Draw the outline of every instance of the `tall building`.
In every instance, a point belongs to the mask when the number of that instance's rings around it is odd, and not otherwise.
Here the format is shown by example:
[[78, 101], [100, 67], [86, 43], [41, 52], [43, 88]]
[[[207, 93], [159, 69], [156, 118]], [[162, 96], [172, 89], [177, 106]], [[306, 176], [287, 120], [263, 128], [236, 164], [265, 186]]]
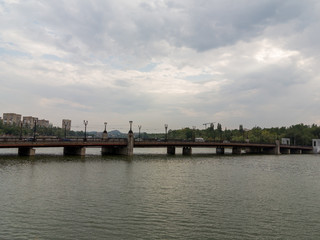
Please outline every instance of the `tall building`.
[[65, 119], [63, 119], [62, 122], [62, 129], [66, 129], [68, 131], [72, 130], [71, 129], [71, 120]]
[[49, 121], [50, 120], [41, 119], [43, 120], [38, 120], [37, 122], [37, 126], [41, 127], [45, 127], [48, 128], [50, 126]]
[[37, 122], [38, 120], [38, 118], [30, 116], [23, 116], [23, 125], [24, 127], [33, 128], [36, 120]]
[[3, 123], [9, 125], [19, 125], [21, 122], [21, 116], [20, 114], [10, 113], [3, 113]]

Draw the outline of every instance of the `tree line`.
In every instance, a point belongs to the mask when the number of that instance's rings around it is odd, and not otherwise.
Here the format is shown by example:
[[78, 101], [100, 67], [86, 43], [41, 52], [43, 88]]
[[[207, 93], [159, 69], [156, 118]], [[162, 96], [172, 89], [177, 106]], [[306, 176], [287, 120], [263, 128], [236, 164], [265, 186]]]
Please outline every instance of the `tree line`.
[[66, 130], [58, 127], [43, 127], [37, 126], [36, 129], [28, 127], [15, 125], [16, 124], [10, 125], [4, 124], [1, 120], [0, 123], [0, 136], [4, 136], [19, 137], [21, 136], [25, 138], [26, 137], [32, 137], [36, 132], [36, 136], [42, 136], [55, 137], [62, 138], [66, 136], [64, 135], [75, 137], [81, 137], [85, 134], [84, 133], [83, 131], [64, 131]]
[[251, 129], [246, 129], [240, 124], [238, 129], [229, 129], [225, 128], [223, 129], [222, 125], [218, 123], [215, 129], [213, 125], [208, 128], [202, 130], [198, 129], [190, 128], [185, 128], [177, 130], [169, 130], [166, 137], [164, 133], [160, 136], [163, 138], [167, 137], [169, 139], [180, 139], [193, 140], [196, 138], [202, 138], [207, 141], [219, 141], [240, 142], [263, 143], [273, 143], [277, 140], [281, 140], [281, 138], [286, 138], [290, 139], [291, 145], [301, 145], [310, 146], [312, 143], [312, 139], [320, 139], [320, 127], [315, 124], [311, 125], [299, 124], [293, 125], [289, 127], [279, 127], [267, 128], [255, 127]]

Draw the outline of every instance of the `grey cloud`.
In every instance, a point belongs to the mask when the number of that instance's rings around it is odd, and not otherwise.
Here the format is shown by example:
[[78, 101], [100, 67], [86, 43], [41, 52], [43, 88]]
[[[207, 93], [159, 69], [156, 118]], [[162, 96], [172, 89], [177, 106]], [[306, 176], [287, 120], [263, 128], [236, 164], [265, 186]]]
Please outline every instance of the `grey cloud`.
[[[316, 102], [309, 103], [318, 96], [319, 63], [318, 61], [320, 36], [318, 32], [320, 4], [314, 0], [301, 1], [297, 0], [241, 0], [237, 1], [229, 0], [140, 1], [109, 0], [81, 1], [33, 1], [22, 1], [18, 4], [1, 3], [0, 18], [0, 55], [1, 89], [14, 93], [26, 91], [23, 95], [27, 102], [34, 103], [34, 98], [63, 99], [70, 103], [79, 103], [78, 112], [89, 112], [93, 115], [102, 111], [121, 114], [141, 114], [141, 118], [150, 118], [147, 114], [143, 116], [144, 111], [153, 109], [153, 120], [160, 116], [187, 121], [189, 117], [194, 120], [206, 118], [226, 119], [230, 124], [242, 121], [258, 124], [267, 120], [273, 122], [287, 121], [301, 113], [301, 102], [306, 101], [305, 110], [315, 119], [320, 116], [316, 111]], [[254, 56], [266, 38], [271, 47], [289, 52], [294, 51], [294, 55], [275, 62], [259, 63]], [[165, 85], [173, 92], [145, 90], [143, 85], [149, 77], [156, 87], [160, 87], [163, 79], [169, 78], [182, 84], [192, 82], [191, 87], [196, 86], [198, 94], [188, 91], [174, 95], [175, 88], [170, 88], [170, 82]], [[217, 88], [204, 86], [211, 81], [217, 82]], [[129, 69], [140, 70], [141, 75], [125, 71]], [[47, 81], [57, 81], [61, 83], [53, 86]], [[91, 78], [99, 78], [94, 83], [86, 82]], [[14, 101], [23, 107], [22, 99]], [[63, 108], [63, 102], [57, 101], [59, 108]], [[245, 42], [246, 50], [238, 46]], [[116, 70], [115, 73], [108, 75], [108, 71]], [[5, 94], [5, 99], [10, 98], [10, 94]], [[68, 109], [78, 107], [71, 104]], [[283, 111], [290, 108], [290, 114]], [[183, 113], [190, 110], [190, 115]], [[223, 57], [225, 53], [231, 57]], [[50, 69], [50, 63], [55, 66]], [[304, 118], [309, 119], [305, 113]]]
[[[299, 1], [281, 1], [271, 0], [258, 2], [245, 0], [241, 1], [188, 1], [175, 3], [166, 0], [161, 6], [157, 1], [142, 2], [139, 6], [122, 1], [75, 1], [71, 2], [59, 1], [52, 1], [39, 4], [23, 4], [17, 14], [24, 12], [19, 18], [28, 21], [33, 27], [27, 30], [36, 32], [35, 38], [39, 37], [52, 42], [61, 48], [74, 54], [84, 54], [90, 52], [100, 55], [116, 54], [116, 48], [129, 52], [127, 54], [139, 54], [139, 51], [147, 51], [152, 42], [164, 40], [179, 47], [186, 46], [201, 51], [233, 44], [238, 41], [245, 41], [260, 34], [264, 29], [270, 25], [282, 24], [287, 21], [300, 16], [307, 3]], [[55, 36], [49, 36], [42, 29], [49, 28]], [[86, 49], [84, 53], [80, 53], [82, 48]], [[309, 5], [314, 2], [309, 1]], [[151, 8], [151, 4], [156, 5]]]

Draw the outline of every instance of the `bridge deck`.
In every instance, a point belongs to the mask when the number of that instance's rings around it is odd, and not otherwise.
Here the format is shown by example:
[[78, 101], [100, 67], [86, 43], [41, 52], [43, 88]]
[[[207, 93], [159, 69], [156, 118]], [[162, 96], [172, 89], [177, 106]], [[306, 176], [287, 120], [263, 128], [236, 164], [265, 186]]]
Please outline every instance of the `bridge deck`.
[[[65, 140], [57, 139], [47, 139], [45, 138], [34, 141], [31, 139], [12, 139], [2, 138], [0, 141], [0, 148], [9, 148], [32, 147], [39, 148], [62, 147], [92, 147], [115, 146], [127, 146], [128, 142], [127, 139], [123, 138], [95, 139], [88, 139], [85, 141], [82, 139], [69, 139]], [[200, 142], [177, 140], [159, 141], [151, 140], [145, 141], [134, 141], [134, 148], [143, 148], [166, 147], [200, 147], [204, 148], [208, 147], [239, 148], [264, 148], [266, 149], [271, 148], [275, 148], [276, 144], [247, 143], [229, 142]], [[314, 149], [310, 146], [300, 146], [280, 145], [280, 149], [291, 149], [310, 150]]]

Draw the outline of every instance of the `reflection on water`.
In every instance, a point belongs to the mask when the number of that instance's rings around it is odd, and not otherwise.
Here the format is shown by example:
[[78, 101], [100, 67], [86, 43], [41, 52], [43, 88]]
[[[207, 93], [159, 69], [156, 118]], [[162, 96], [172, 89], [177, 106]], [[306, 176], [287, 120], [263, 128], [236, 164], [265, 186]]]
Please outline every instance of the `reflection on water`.
[[208, 154], [188, 156], [168, 156], [164, 154], [136, 154], [133, 158], [117, 156], [100, 156], [98, 148], [84, 157], [65, 157], [60, 154], [45, 153], [30, 157], [18, 157], [13, 154], [0, 154], [0, 239], [320, 239], [320, 179], [319, 175], [320, 165], [320, 157], [316, 155], [248, 156], [219, 156]]

